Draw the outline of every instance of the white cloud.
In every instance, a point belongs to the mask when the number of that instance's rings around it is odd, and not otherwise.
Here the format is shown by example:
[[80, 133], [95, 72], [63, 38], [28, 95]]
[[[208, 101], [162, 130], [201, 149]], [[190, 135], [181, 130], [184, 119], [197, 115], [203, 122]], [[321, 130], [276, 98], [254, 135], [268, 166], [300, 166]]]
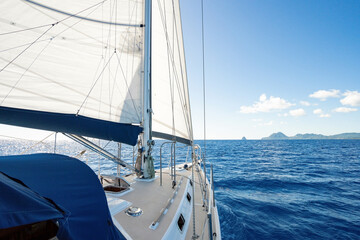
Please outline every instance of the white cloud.
[[321, 99], [319, 100], [324, 101], [328, 98], [335, 98], [339, 97], [340, 91], [338, 90], [332, 89], [330, 90], [319, 90], [309, 95], [309, 97], [314, 98]]
[[318, 115], [323, 113], [322, 109], [315, 109], [313, 112], [313, 113]]
[[354, 108], [340, 107], [337, 108], [333, 110], [334, 112], [345, 113], [354, 112], [358, 110], [359, 109]]
[[267, 97], [266, 98], [266, 94], [262, 94], [259, 99], [261, 101], [265, 101]]
[[284, 121], [281, 121], [280, 124], [282, 125], [286, 125], [288, 123]]
[[256, 122], [260, 122], [264, 120], [262, 119], [252, 119], [252, 121]]
[[289, 112], [290, 115], [296, 117], [306, 115], [306, 113], [304, 109], [300, 108], [299, 109], [291, 110]]
[[271, 126], [273, 123], [273, 121], [269, 121], [269, 122], [261, 124], [263, 126]]
[[322, 109], [318, 108], [320, 109], [316, 109], [312, 112], [315, 114], [320, 116], [318, 117], [324, 118], [328, 118], [332, 116], [329, 114], [325, 114]]
[[300, 101], [300, 104], [304, 106], [310, 106], [311, 104], [309, 102], [305, 101]]
[[343, 94], [346, 97], [342, 99], [339, 101], [344, 105], [356, 106], [360, 106], [360, 93], [357, 91], [348, 91]]
[[268, 99], [265, 94], [262, 94], [259, 99], [259, 101], [250, 106], [241, 106], [240, 108], [240, 112], [243, 113], [252, 113], [265, 112], [269, 112], [275, 110], [280, 110], [289, 108], [289, 107], [294, 105], [283, 99], [279, 97], [275, 97], [271, 96]]

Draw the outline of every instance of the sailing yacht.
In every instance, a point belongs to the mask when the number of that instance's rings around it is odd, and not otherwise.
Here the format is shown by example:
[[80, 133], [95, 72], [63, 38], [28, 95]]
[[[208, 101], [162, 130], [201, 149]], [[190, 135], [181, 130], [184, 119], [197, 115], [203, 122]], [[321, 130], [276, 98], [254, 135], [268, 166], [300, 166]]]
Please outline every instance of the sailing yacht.
[[[204, 157], [199, 146], [194, 143], [179, 0], [1, 0], [0, 8], [0, 123], [61, 133], [118, 165], [118, 173], [113, 175], [96, 175], [84, 162], [70, 156], [46, 153], [0, 157], [0, 238], [9, 239], [221, 239], [220, 226], [216, 204], [211, 169], [209, 181], [206, 176]], [[121, 159], [121, 144], [133, 145], [136, 150], [136, 161], [132, 164]], [[119, 146], [118, 156], [106, 150], [94, 142], [93, 138], [116, 142]], [[191, 163], [176, 163], [178, 145], [189, 147]], [[158, 159], [152, 154], [156, 139], [162, 139]], [[166, 159], [160, 152], [166, 148], [170, 149], [170, 158]], [[131, 173], [120, 175], [120, 169], [127, 169]], [[156, 161], [161, 165], [159, 169], [153, 168]]]

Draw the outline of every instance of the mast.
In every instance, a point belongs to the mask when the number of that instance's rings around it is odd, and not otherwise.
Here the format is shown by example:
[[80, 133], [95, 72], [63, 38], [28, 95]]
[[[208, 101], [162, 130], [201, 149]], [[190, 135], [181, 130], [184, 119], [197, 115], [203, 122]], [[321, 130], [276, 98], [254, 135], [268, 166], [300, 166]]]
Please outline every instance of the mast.
[[152, 123], [151, 92], [151, 7], [152, 5], [151, 0], [145, 0], [145, 36], [144, 59], [144, 73], [143, 102], [144, 100], [143, 109], [143, 128], [144, 130], [142, 138], [142, 167], [144, 171], [144, 178], [151, 178], [154, 176], [151, 172], [153, 169], [153, 163], [151, 155], [151, 148], [153, 144], [151, 133], [152, 131]]

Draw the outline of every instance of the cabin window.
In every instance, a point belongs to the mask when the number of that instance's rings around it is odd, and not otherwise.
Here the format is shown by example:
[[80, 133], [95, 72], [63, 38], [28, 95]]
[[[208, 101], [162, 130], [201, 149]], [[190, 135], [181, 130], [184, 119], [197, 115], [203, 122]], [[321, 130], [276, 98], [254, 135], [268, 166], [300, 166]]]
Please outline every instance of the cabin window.
[[191, 196], [188, 192], [187, 194], [187, 199], [190, 203], [191, 199]]
[[190, 185], [193, 186], [192, 180], [190, 180]]
[[185, 220], [182, 214], [180, 214], [180, 216], [178, 220], [178, 226], [181, 232], [183, 229], [183, 227], [185, 223]]

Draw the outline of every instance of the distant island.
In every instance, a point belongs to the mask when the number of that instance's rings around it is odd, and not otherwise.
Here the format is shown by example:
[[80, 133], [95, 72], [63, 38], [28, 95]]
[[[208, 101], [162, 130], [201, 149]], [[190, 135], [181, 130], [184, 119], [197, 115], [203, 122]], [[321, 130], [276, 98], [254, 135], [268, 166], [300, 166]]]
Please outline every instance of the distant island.
[[242, 138], [241, 140], [247, 140], [245, 136], [243, 137]]
[[360, 133], [344, 133], [333, 135], [325, 136], [327, 135], [309, 133], [305, 134], [295, 134], [297, 135], [291, 137], [287, 136], [281, 132], [277, 132], [279, 133], [274, 133], [267, 137], [262, 138], [262, 140], [288, 140], [307, 139], [360, 139]]

